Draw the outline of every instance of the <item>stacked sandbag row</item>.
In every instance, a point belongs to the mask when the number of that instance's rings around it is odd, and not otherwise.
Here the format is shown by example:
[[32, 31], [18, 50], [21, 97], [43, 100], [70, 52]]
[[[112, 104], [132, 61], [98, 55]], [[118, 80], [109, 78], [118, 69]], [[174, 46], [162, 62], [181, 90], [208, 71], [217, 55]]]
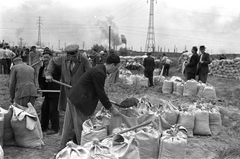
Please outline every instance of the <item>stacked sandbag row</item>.
[[208, 74], [215, 76], [225, 78], [236, 79], [240, 80], [240, 62], [236, 57], [236, 61], [235, 59], [233, 60], [227, 59], [217, 60], [211, 61], [213, 62], [209, 65], [210, 73]]
[[122, 81], [123, 81], [122, 83], [126, 85], [134, 85], [148, 87], [148, 78], [147, 78], [142, 75], [131, 75], [129, 76], [125, 75], [121, 75], [119, 76]]
[[[181, 125], [187, 129], [187, 136], [189, 137], [193, 137], [193, 135], [218, 135], [221, 131], [222, 126], [221, 115], [218, 107], [211, 104], [205, 103], [201, 103], [197, 104], [197, 103], [190, 105], [188, 108], [184, 109], [180, 109], [175, 106], [170, 102], [162, 99], [161, 102], [161, 106], [157, 111], [155, 110], [156, 113], [161, 114], [161, 116], [165, 119], [161, 121], [166, 121], [165, 126], [168, 125], [167, 128], [170, 125], [180, 124]], [[149, 108], [152, 110], [154, 109]]]
[[180, 124], [185, 127], [188, 131], [188, 137], [193, 137], [193, 135], [217, 135], [221, 132], [222, 126], [222, 124], [221, 115], [217, 106], [213, 106], [210, 104], [206, 104], [199, 105], [195, 103], [189, 106], [188, 110], [180, 111], [179, 113], [178, 124]]
[[216, 91], [214, 87], [208, 84], [205, 84], [201, 82], [197, 82], [196, 80], [189, 80], [185, 82], [179, 80], [175, 80], [169, 79], [171, 80], [164, 80], [163, 84], [162, 91], [164, 94], [174, 94], [180, 96], [196, 96], [203, 97], [209, 99], [215, 99], [217, 98], [216, 93]]
[[15, 104], [10, 106], [8, 110], [5, 110], [1, 108], [0, 114], [1, 118], [0, 123], [1, 127], [0, 132], [0, 143], [4, 146], [17, 146], [29, 148], [40, 148], [44, 145], [43, 141], [43, 137], [39, 119], [37, 115], [37, 113], [34, 107], [29, 103], [28, 102], [28, 107], [23, 107], [19, 105]]
[[[102, 110], [93, 118], [84, 122], [83, 127], [82, 137], [83, 142], [82, 142], [81, 146], [77, 145], [69, 144], [61, 151], [57, 154], [56, 159], [65, 158], [84, 158], [89, 159], [92, 157], [101, 157], [106, 158], [133, 159], [133, 155], [135, 159], [159, 159], [166, 158], [168, 155], [177, 157], [178, 158], [184, 158], [186, 151], [186, 139], [179, 142], [180, 136], [173, 133], [174, 134], [161, 135], [163, 131], [170, 129], [172, 127], [165, 120], [162, 116], [156, 114], [149, 111], [139, 111], [137, 107], [133, 107], [135, 108], [123, 109], [119, 108], [120, 114], [113, 116], [111, 116], [109, 120], [109, 114]], [[119, 133], [129, 128], [152, 121], [152, 124], [124, 133], [120, 135]], [[112, 134], [112, 137], [107, 136], [107, 134]], [[178, 148], [176, 150], [176, 144]], [[109, 128], [107, 131], [107, 126]]]

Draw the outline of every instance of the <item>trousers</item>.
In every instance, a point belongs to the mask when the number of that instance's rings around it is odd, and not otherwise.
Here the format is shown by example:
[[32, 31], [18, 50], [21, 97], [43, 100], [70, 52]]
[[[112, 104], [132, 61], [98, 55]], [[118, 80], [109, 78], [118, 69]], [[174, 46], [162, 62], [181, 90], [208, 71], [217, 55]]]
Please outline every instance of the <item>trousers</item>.
[[91, 117], [87, 116], [84, 114], [78, 109], [68, 100], [67, 99], [67, 104], [65, 113], [63, 127], [60, 144], [60, 149], [63, 149], [66, 145], [67, 142], [74, 139], [75, 136], [76, 138], [77, 143], [75, 143], [79, 145], [81, 144], [81, 140], [82, 126], [83, 122], [90, 118]]
[[59, 119], [58, 102], [58, 97], [56, 98], [50, 98], [46, 96], [45, 96], [41, 109], [41, 123], [42, 131], [46, 131], [48, 129], [49, 121], [51, 122], [51, 129], [57, 132], [58, 132], [59, 128]]

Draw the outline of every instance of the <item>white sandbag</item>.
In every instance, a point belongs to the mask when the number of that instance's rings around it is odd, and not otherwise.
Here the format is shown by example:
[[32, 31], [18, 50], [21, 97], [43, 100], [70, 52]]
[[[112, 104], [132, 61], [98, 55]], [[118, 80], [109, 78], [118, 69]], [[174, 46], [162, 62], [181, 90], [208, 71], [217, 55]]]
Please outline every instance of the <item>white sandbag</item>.
[[12, 107], [11, 105], [7, 111], [6, 110], [2, 111], [4, 115], [4, 126], [3, 141], [3, 145], [6, 146], [15, 146], [17, 145], [16, 142], [13, 130], [11, 125], [11, 121], [10, 123], [13, 113]]
[[193, 79], [186, 81], [184, 87], [184, 91], [183, 95], [186, 96], [196, 96], [197, 95], [198, 87], [198, 82]]
[[165, 133], [163, 135], [161, 139], [160, 140], [160, 147], [158, 159], [184, 159], [186, 155], [187, 145], [187, 139], [185, 135], [184, 137], [184, 134], [178, 130], [173, 130], [172, 129], [168, 131], [164, 131], [169, 133], [167, 134], [169, 135], [164, 135]]
[[4, 159], [4, 152], [1, 145], [0, 146], [0, 159]]
[[81, 145], [85, 145], [84, 144], [91, 141], [95, 138], [101, 139], [107, 136], [107, 128], [105, 126], [99, 125], [93, 125], [92, 121], [89, 119], [85, 121], [82, 126], [83, 128], [81, 136]]
[[171, 125], [177, 124], [179, 114], [179, 110], [177, 109], [176, 108], [173, 104], [165, 100], [163, 100], [164, 102], [164, 104], [160, 109], [162, 117]]
[[214, 108], [212, 108], [209, 112], [209, 124], [211, 132], [213, 135], [217, 135], [220, 134], [222, 128], [222, 124], [221, 115], [218, 109]]
[[205, 110], [202, 110], [198, 109], [194, 111], [195, 117], [195, 121], [194, 126], [193, 133], [197, 135], [211, 135], [211, 131], [209, 125], [209, 112]]
[[177, 95], [178, 94], [177, 91], [177, 85], [178, 85], [182, 82], [174, 81], [173, 82], [173, 93], [171, 94]]
[[161, 70], [159, 69], [155, 69], [153, 72], [153, 76], [158, 76], [159, 75]]
[[162, 85], [165, 79], [165, 77], [163, 76], [155, 76], [154, 75], [153, 80], [155, 86]]
[[88, 159], [89, 152], [90, 151], [85, 148], [81, 146], [75, 144], [71, 141], [69, 141], [66, 145], [66, 147], [59, 152], [58, 153], [55, 158], [56, 159], [79, 159], [77, 158], [82, 159]]
[[160, 135], [159, 131], [156, 130], [152, 128], [144, 128], [144, 129], [138, 132], [134, 135], [139, 144], [140, 152], [140, 158], [143, 159], [156, 159], [158, 158], [159, 150]]
[[168, 80], [164, 80], [162, 88], [162, 92], [165, 94], [172, 94], [173, 90], [173, 82]]
[[131, 77], [127, 77], [126, 79], [126, 83], [124, 84], [129, 85], [133, 85], [133, 81]]
[[118, 159], [112, 152], [111, 154], [110, 147], [105, 145], [101, 143], [100, 143], [98, 139], [94, 139], [94, 140], [90, 142], [85, 144], [84, 147], [85, 148], [89, 151], [88, 159]]
[[111, 153], [115, 155], [119, 159], [140, 159], [139, 145], [137, 141], [134, 137], [127, 138], [120, 135], [115, 135], [113, 139], [112, 146], [110, 148]]
[[148, 78], [143, 77], [141, 78], [140, 79], [138, 82], [138, 85], [141, 86], [148, 87]]
[[12, 106], [13, 108], [13, 114], [11, 120], [11, 126], [12, 126], [16, 141], [17, 145], [22, 147], [31, 148], [41, 148], [44, 144], [42, 139], [43, 139], [41, 127], [39, 119], [37, 113], [35, 109], [30, 103], [27, 104], [28, 107], [23, 107], [19, 105]]
[[216, 94], [215, 88], [212, 86], [206, 86], [203, 91], [202, 94], [202, 96], [208, 99], [213, 99], [213, 100], [217, 99]]
[[184, 84], [182, 83], [177, 83], [176, 88], [176, 95], [181, 96], [183, 96], [184, 88]]
[[206, 84], [201, 82], [201, 80], [198, 84], [198, 91], [197, 96], [202, 97], [204, 88], [206, 87]]
[[178, 124], [182, 125], [184, 127], [187, 129], [187, 136], [189, 137], [193, 137], [193, 132], [195, 119], [195, 115], [194, 113], [183, 111], [185, 112], [181, 111], [180, 111], [178, 120]]
[[3, 146], [3, 141], [4, 127], [4, 113], [8, 112], [0, 107], [0, 146]]

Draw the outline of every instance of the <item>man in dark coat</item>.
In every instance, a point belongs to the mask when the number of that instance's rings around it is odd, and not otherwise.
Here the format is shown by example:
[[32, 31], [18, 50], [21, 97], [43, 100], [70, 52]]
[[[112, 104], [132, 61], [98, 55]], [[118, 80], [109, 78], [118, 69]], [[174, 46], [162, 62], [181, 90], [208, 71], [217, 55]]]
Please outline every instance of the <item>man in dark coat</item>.
[[[58, 102], [59, 98], [60, 86], [59, 84], [51, 82], [46, 82], [45, 73], [46, 70], [49, 62], [52, 57], [52, 54], [50, 50], [46, 50], [48, 51], [44, 51], [43, 56], [43, 65], [44, 66], [40, 67], [38, 79], [39, 85], [42, 91], [43, 90], [55, 90], [59, 91], [59, 92], [46, 92], [41, 94], [44, 96], [44, 100], [42, 104], [41, 111], [41, 123], [42, 131], [49, 135], [58, 133], [59, 129], [59, 119]], [[61, 76], [61, 67], [57, 68], [56, 68], [52, 74], [53, 78], [59, 81]], [[51, 123], [51, 129], [49, 130], [48, 131], [49, 119]]]
[[197, 70], [197, 66], [199, 61], [199, 57], [197, 53], [198, 49], [196, 46], [193, 46], [191, 51], [192, 53], [193, 54], [189, 55], [190, 59], [188, 61], [190, 62], [185, 62], [185, 74], [186, 80], [195, 79], [196, 77]]
[[206, 83], [208, 74], [209, 73], [209, 69], [208, 65], [211, 63], [210, 56], [209, 54], [205, 52], [206, 48], [205, 46], [200, 46], [200, 50], [201, 54], [200, 53], [200, 58], [198, 66], [198, 73], [199, 77], [198, 80], [204, 82], [202, 83]]
[[37, 89], [34, 83], [34, 70], [32, 67], [25, 64], [20, 57], [17, 57], [13, 59], [14, 66], [11, 69], [9, 82], [10, 96], [12, 104], [14, 102], [15, 102], [20, 105], [26, 107], [29, 102], [34, 106], [35, 101], [37, 97]]
[[115, 54], [110, 54], [106, 60], [106, 64], [97, 66], [90, 69], [85, 73], [81, 76], [81, 77], [73, 86], [70, 90], [68, 95], [69, 103], [71, 107], [76, 107], [77, 112], [78, 111], [77, 115], [82, 119], [75, 123], [74, 124], [74, 129], [76, 129], [77, 144], [81, 144], [81, 138], [82, 126], [83, 122], [89, 118], [94, 112], [97, 106], [99, 99], [103, 106], [107, 109], [114, 115], [118, 114], [118, 109], [113, 106], [112, 105], [104, 89], [105, 82], [107, 74], [110, 74], [114, 72], [119, 68], [120, 64], [120, 60], [119, 56]]
[[[48, 68], [46, 72], [46, 79], [47, 81], [51, 81], [53, 79], [52, 74], [57, 67], [61, 66], [61, 82], [71, 85], [74, 85], [79, 79], [91, 66], [90, 62], [88, 61], [87, 57], [83, 56], [79, 53], [79, 46], [75, 44], [71, 44], [73, 45], [68, 45], [65, 49], [66, 53], [68, 54], [64, 56], [54, 57], [49, 61]], [[58, 108], [60, 110], [65, 111], [64, 121], [62, 134], [60, 146], [63, 148], [66, 146], [66, 141], [73, 140], [74, 138], [74, 130], [73, 132], [74, 121], [78, 121], [78, 119], [76, 115], [75, 115], [77, 111], [76, 111], [75, 107], [69, 107], [69, 104], [67, 104], [67, 95], [66, 95], [69, 90], [70, 89], [64, 86], [61, 86], [59, 99]]]
[[153, 72], [155, 68], [155, 62], [153, 57], [151, 57], [151, 53], [149, 51], [147, 54], [148, 57], [146, 58], [144, 58], [143, 65], [145, 67], [144, 72], [145, 78], [146, 76], [149, 80], [149, 87], [153, 86]]

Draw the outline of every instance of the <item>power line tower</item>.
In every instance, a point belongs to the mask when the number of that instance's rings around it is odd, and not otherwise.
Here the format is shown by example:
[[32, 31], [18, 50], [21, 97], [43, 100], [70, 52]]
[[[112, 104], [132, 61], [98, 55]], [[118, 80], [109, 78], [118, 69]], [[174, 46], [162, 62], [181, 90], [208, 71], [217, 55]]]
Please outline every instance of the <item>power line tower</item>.
[[[150, 0], [150, 5], [149, 20], [149, 24], [148, 28], [147, 37], [145, 49], [146, 52], [154, 52], [155, 50], [155, 41], [154, 26], [154, 1], [156, 0]], [[157, 0], [156, 1], [157, 3]]]
[[41, 46], [41, 27], [42, 23], [40, 15], [38, 18], [38, 24], [37, 22], [38, 26], [38, 38], [37, 45]]

